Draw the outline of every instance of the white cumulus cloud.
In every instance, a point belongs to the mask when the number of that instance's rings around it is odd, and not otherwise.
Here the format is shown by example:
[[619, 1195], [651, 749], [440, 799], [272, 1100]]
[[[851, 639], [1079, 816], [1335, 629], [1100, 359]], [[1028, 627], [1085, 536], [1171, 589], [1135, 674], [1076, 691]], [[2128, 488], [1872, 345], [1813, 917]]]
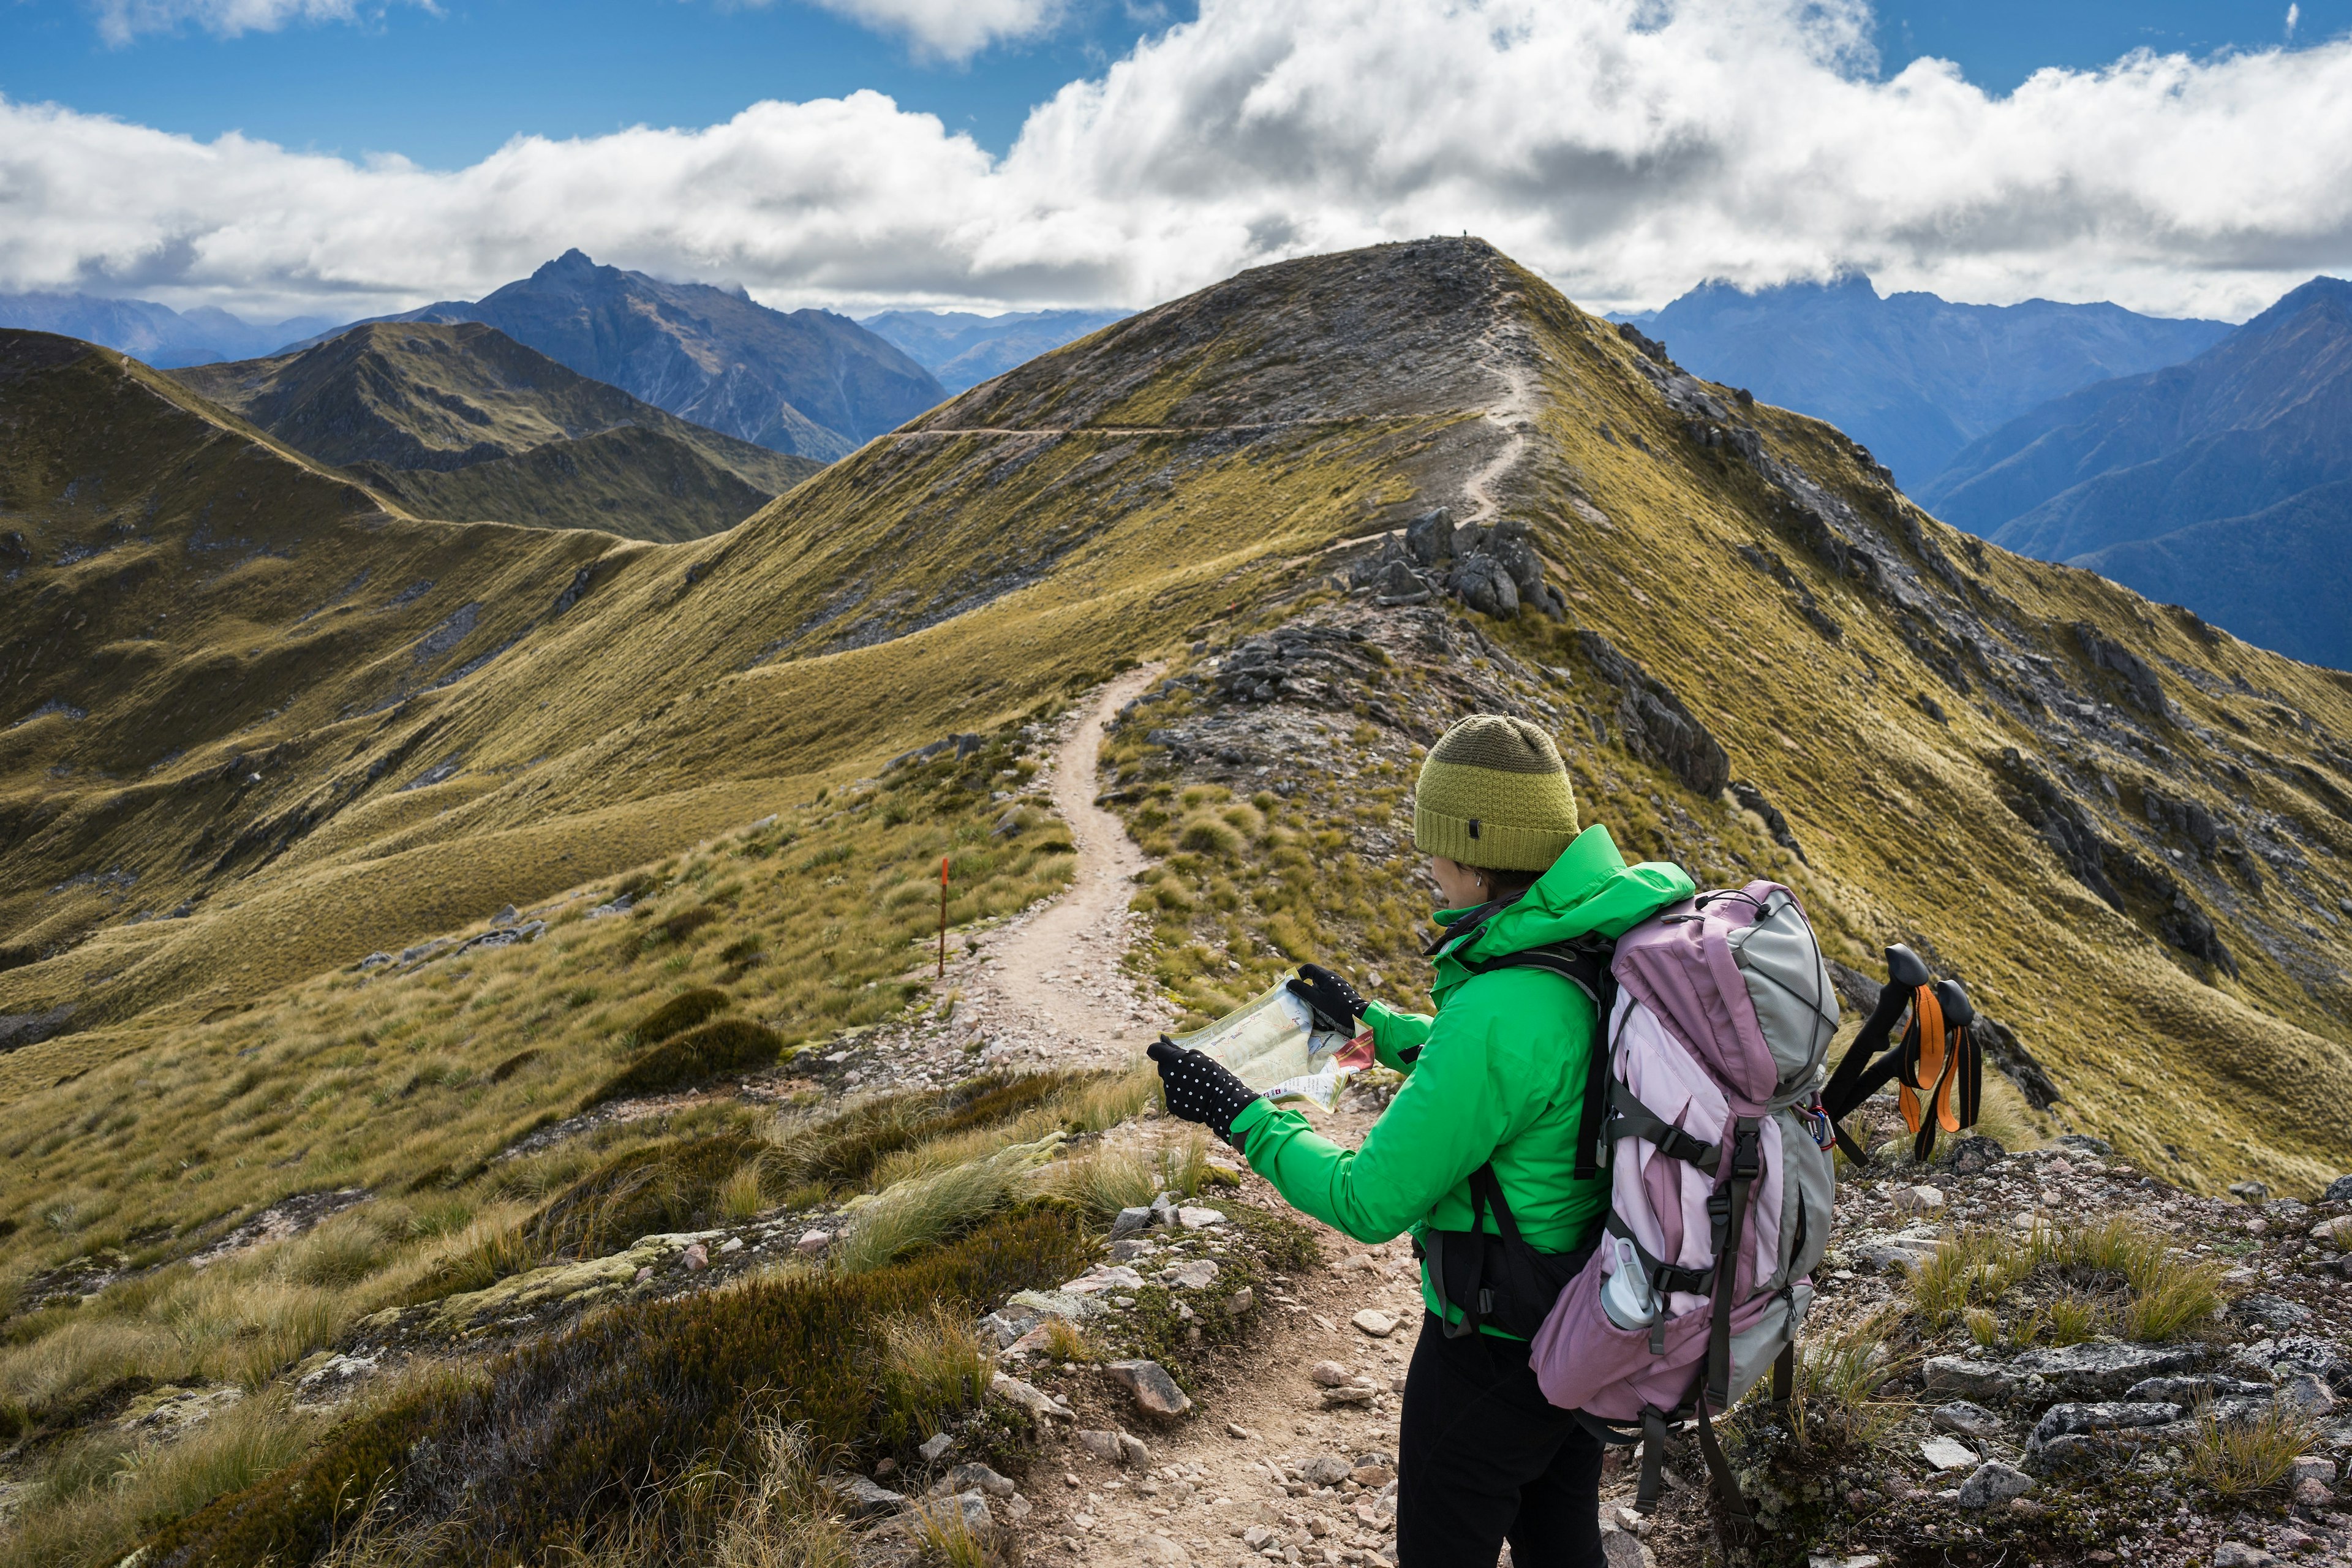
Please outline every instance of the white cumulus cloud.
[[[353, 21], [382, 11], [383, 5], [358, 0], [91, 0], [100, 36], [114, 46], [130, 43], [140, 34], [174, 30], [190, 23], [224, 37], [257, 31], [275, 31], [292, 22]], [[432, 0], [406, 0], [425, 9], [433, 9]]]
[[1273, 258], [1435, 233], [1480, 233], [1591, 307], [1658, 302], [1710, 276], [1758, 284], [1864, 268], [1881, 283], [1974, 300], [2113, 298], [2137, 309], [2242, 316], [2313, 273], [2352, 264], [2352, 43], [2196, 58], [2137, 53], [2099, 71], [2045, 70], [1999, 98], [1933, 59], [1879, 79], [1861, 0], [1204, 0], [1199, 14], [1038, 107], [1003, 158], [877, 94], [752, 107], [719, 125], [558, 141], [528, 136], [455, 172], [299, 153], [235, 136], [205, 142], [57, 107], [0, 102], [0, 288], [79, 288], [251, 310], [363, 310], [482, 292], [575, 244], [601, 260], [670, 276], [738, 279], [770, 303], [1150, 303]]
[[[961, 62], [992, 43], [1033, 38], [1054, 30], [1066, 9], [1061, 0], [809, 0], [823, 8], [874, 30], [905, 37], [922, 56]], [[749, 4], [764, 5], [769, 0], [748, 0]]]

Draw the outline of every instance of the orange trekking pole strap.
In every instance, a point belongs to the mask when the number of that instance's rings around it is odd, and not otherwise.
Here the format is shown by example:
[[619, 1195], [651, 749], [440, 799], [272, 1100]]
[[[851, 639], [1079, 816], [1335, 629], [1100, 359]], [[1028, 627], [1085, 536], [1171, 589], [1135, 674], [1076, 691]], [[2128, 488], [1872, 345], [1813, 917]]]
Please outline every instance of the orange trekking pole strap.
[[1947, 1039], [1941, 1005], [1929, 985], [1916, 987], [1913, 1000], [1914, 1027], [1917, 1042], [1916, 1066], [1904, 1074], [1898, 1100], [1907, 1129], [1916, 1134], [1925, 1123], [1927, 1113], [1917, 1090], [1927, 1088], [1932, 1097], [1947, 1079]]

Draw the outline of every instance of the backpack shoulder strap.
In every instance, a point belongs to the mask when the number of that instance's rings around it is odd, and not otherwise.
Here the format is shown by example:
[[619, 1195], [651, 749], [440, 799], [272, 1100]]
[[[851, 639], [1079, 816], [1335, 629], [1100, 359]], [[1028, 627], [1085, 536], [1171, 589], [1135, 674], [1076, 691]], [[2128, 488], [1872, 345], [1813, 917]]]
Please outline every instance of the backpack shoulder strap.
[[1507, 968], [1532, 968], [1557, 974], [1577, 987], [1594, 1004], [1597, 1017], [1580, 1107], [1573, 1180], [1596, 1180], [1607, 1167], [1610, 1143], [1604, 1131], [1610, 1090], [1612, 1049], [1608, 1036], [1618, 990], [1612, 967], [1615, 943], [1604, 939], [1588, 938], [1579, 942], [1532, 948], [1478, 963], [1457, 957], [1456, 962], [1474, 974]]

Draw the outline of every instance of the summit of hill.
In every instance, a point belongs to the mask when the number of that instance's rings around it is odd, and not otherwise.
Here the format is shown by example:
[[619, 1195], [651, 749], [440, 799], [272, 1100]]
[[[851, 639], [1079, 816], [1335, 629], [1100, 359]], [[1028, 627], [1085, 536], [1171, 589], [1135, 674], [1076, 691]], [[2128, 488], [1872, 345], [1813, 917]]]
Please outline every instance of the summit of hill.
[[2352, 623], [2337, 590], [2352, 563], [2352, 283], [2322, 277], [2301, 286], [2193, 360], [2147, 374], [2101, 382], [2032, 411], [1971, 444], [1924, 492], [1938, 513], [2011, 549], [2095, 569], [2153, 596], [2187, 605], [2240, 635], [2293, 656], [2342, 668], [2352, 666]]
[[946, 393], [931, 374], [897, 347], [845, 317], [813, 308], [786, 312], [761, 306], [740, 289], [672, 281], [596, 263], [576, 248], [476, 301], [442, 301], [384, 319], [395, 321], [481, 321], [575, 371], [686, 419], [779, 452], [830, 462], [944, 399]]
[[698, 538], [730, 527], [822, 466], [698, 426], [572, 371], [480, 322], [362, 324], [302, 350], [263, 359], [182, 369], [175, 379], [314, 458], [346, 468], [419, 516], [593, 528], [660, 542]]

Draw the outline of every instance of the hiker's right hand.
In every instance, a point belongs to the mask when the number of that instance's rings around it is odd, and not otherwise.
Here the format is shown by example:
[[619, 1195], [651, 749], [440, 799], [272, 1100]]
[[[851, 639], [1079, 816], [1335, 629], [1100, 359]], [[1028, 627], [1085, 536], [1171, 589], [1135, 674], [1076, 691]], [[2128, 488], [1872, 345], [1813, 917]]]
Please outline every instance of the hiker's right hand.
[[1357, 1019], [1366, 1011], [1367, 1002], [1343, 977], [1321, 966], [1310, 963], [1301, 965], [1297, 976], [1286, 983], [1287, 991], [1307, 1002], [1321, 1028], [1352, 1037], [1357, 1031]]
[[1229, 1145], [1233, 1145], [1232, 1122], [1246, 1106], [1260, 1098], [1223, 1066], [1200, 1050], [1179, 1048], [1164, 1037], [1149, 1047], [1146, 1055], [1157, 1064], [1170, 1113], [1181, 1120], [1206, 1125]]

